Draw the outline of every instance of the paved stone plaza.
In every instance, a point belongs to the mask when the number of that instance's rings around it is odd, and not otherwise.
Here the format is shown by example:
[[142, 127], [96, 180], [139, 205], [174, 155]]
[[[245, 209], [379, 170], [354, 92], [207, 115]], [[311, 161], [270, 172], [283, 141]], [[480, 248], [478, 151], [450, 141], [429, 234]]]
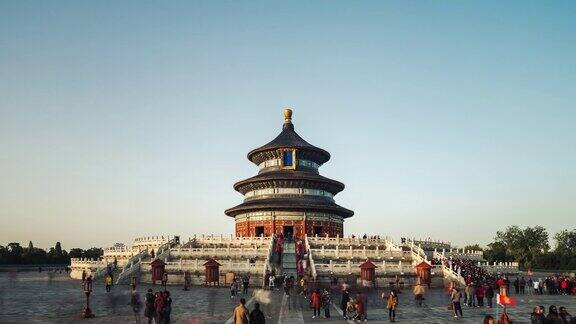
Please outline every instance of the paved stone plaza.
[[[24, 322], [43, 323], [72, 323], [81, 321], [79, 316], [85, 301], [79, 282], [69, 279], [66, 274], [25, 273], [0, 273], [0, 323], [20, 323]], [[184, 291], [178, 286], [169, 286], [173, 301], [172, 319], [174, 323], [228, 323], [231, 313], [238, 300], [231, 299], [227, 288], [215, 288], [193, 287], [191, 291]], [[480, 323], [485, 314], [495, 314], [495, 309], [463, 307], [465, 318], [455, 321], [447, 307], [448, 301], [447, 292], [440, 289], [434, 289], [427, 294], [426, 305], [421, 308], [415, 306], [409, 291], [400, 294], [397, 315], [397, 322], [408, 323], [445, 323], [449, 322]], [[335, 306], [331, 308], [332, 319], [312, 319], [312, 311], [303, 297], [295, 295], [290, 304], [281, 291], [260, 294], [254, 298], [252, 288], [248, 297], [250, 310], [257, 299], [263, 300], [262, 307], [266, 314], [268, 323], [311, 323], [320, 322], [349, 323], [341, 318]], [[134, 323], [134, 316], [129, 305], [129, 286], [115, 286], [111, 293], [106, 293], [102, 284], [98, 282], [95, 286], [91, 304], [93, 310], [97, 317], [86, 321], [92, 323]], [[518, 299], [519, 305], [508, 311], [515, 323], [529, 323], [529, 315], [533, 306], [541, 304], [547, 307], [551, 304], [567, 307], [569, 312], [576, 313], [576, 296], [537, 296], [527, 295]], [[379, 296], [383, 290], [378, 290], [367, 293], [369, 322], [387, 322], [387, 311]], [[333, 303], [338, 305], [341, 298], [336, 290], [333, 295]], [[138, 289], [142, 298], [149, 285], [141, 285]]]

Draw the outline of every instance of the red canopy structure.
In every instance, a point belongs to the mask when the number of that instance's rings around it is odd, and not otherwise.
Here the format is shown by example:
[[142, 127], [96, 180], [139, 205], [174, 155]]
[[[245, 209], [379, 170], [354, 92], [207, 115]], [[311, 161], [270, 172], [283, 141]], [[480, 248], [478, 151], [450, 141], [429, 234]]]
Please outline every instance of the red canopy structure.
[[165, 271], [165, 267], [166, 263], [160, 259], [155, 259], [155, 260], [151, 262], [152, 282], [153, 285], [155, 285], [156, 281], [159, 280], [161, 281], [163, 277]]
[[218, 262], [211, 258], [205, 264], [204, 262], [205, 270], [205, 284], [209, 286], [213, 286], [218, 285], [219, 287], [219, 268], [220, 264]]
[[415, 266], [416, 270], [416, 275], [418, 279], [419, 279], [421, 284], [426, 284], [430, 289], [431, 279], [431, 272], [432, 266], [426, 262], [422, 261], [424, 262], [422, 262]]
[[367, 260], [358, 267], [361, 269], [361, 275], [360, 273], [361, 281], [363, 286], [375, 286], [375, 269], [378, 267], [369, 260]]

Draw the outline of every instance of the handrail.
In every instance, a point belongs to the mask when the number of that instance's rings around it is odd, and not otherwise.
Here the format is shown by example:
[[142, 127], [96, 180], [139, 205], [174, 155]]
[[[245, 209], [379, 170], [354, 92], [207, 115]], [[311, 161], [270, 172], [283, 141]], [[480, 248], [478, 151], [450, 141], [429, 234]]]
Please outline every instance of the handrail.
[[126, 265], [118, 276], [117, 283], [121, 283], [124, 280], [131, 275], [132, 275], [135, 270], [131, 270], [137, 266], [138, 270], [140, 267], [141, 259], [148, 256], [148, 250], [142, 250], [141, 252], [135, 255], [128, 259]]
[[316, 268], [312, 254], [312, 250], [310, 247], [307, 234], [304, 239], [306, 251], [308, 255], [308, 258], [311, 270], [312, 277], [315, 281], [317, 277], [317, 273]]
[[275, 241], [272, 237], [272, 241], [271, 239], [268, 249], [268, 252], [264, 263], [264, 267], [262, 275], [262, 283], [263, 288], [267, 288], [265, 286], [265, 279], [266, 273], [269, 269], [271, 256], [273, 252], [273, 248]]

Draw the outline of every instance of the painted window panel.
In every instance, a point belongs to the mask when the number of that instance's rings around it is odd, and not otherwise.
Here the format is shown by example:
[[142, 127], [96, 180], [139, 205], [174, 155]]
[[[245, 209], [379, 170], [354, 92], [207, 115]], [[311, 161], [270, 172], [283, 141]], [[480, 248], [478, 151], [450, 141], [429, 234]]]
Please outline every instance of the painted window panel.
[[285, 150], [283, 153], [283, 165], [286, 166], [292, 166], [293, 164], [293, 152], [290, 150]]

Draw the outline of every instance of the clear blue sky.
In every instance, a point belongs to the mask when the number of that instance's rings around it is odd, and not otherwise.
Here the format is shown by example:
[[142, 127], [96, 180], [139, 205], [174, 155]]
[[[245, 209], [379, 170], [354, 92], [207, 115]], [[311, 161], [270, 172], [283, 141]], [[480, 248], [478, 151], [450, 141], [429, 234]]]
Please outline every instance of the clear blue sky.
[[258, 169], [245, 158], [248, 151], [271, 140], [281, 130], [283, 106], [293, 107], [296, 130], [308, 141], [331, 152], [332, 160], [320, 169], [323, 174], [346, 183], [346, 189], [336, 197], [338, 203], [355, 211], [355, 216], [345, 223], [345, 232], [447, 239], [458, 244], [491, 242], [495, 231], [511, 224], [547, 226], [551, 234], [566, 227], [575, 228], [576, 200], [576, 1], [314, 1], [273, 3], [252, 1], [17, 1], [0, 1], [0, 244], [33, 239], [37, 246], [48, 247], [60, 240], [65, 248], [111, 245], [115, 242], [130, 243], [134, 237], [155, 234], [233, 233], [233, 220], [222, 211], [241, 202], [242, 196], [232, 189], [233, 182], [254, 175]]

